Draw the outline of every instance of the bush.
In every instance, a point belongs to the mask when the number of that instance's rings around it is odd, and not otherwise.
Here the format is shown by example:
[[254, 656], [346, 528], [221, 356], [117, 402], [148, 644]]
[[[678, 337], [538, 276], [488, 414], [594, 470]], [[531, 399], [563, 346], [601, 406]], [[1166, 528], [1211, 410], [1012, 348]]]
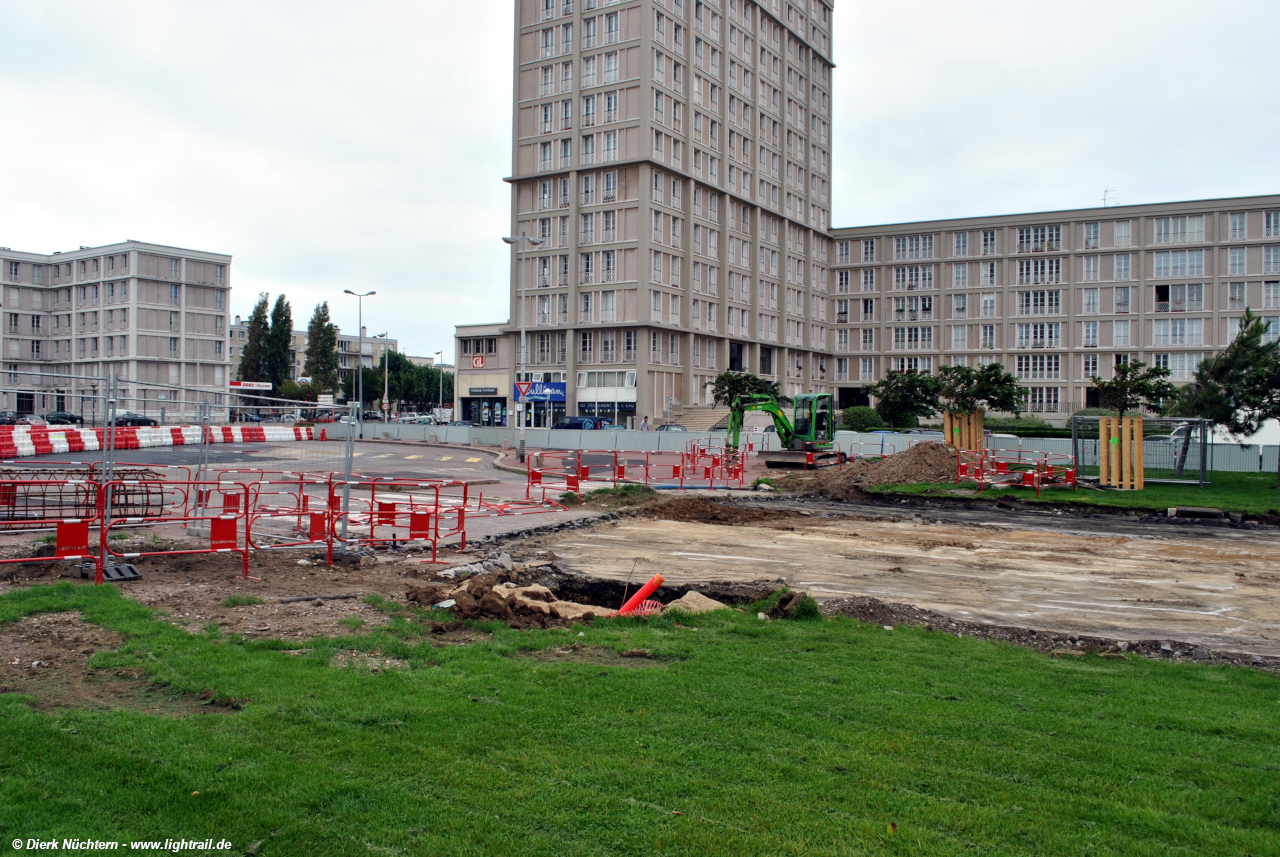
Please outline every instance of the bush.
[[842, 415], [844, 428], [851, 431], [862, 432], [884, 428], [884, 421], [876, 410], [869, 406], [855, 406], [844, 409]]
[[896, 419], [893, 429], [912, 429], [919, 428], [919, 417], [913, 414], [902, 414]]
[[1117, 411], [1108, 409], [1097, 407], [1079, 409], [1072, 414], [1075, 416], [1117, 416]]
[[985, 418], [983, 427], [994, 432], [1010, 432], [1015, 433], [1041, 430], [1052, 427], [1046, 422], [1036, 418]]

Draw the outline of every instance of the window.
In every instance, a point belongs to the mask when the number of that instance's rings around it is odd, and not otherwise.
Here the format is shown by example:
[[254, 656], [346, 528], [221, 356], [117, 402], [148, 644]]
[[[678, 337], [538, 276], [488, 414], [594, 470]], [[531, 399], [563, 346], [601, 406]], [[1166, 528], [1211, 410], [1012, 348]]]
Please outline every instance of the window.
[[1021, 316], [1034, 315], [1058, 315], [1061, 310], [1060, 304], [1061, 290], [1039, 290], [1037, 291], [1021, 291], [1017, 293], [1017, 315]]
[[1018, 253], [1056, 251], [1061, 250], [1061, 225], [1046, 226], [1022, 227], [1018, 229]]
[[1264, 257], [1263, 274], [1275, 274], [1280, 273], [1280, 246], [1270, 246], [1264, 248]]
[[933, 345], [933, 327], [894, 327], [893, 332], [893, 350], [904, 351], [932, 350]]
[[913, 265], [911, 266], [900, 266], [894, 268], [894, 290], [933, 289], [933, 265]]
[[1127, 281], [1131, 280], [1131, 256], [1127, 253], [1117, 254], [1114, 258], [1114, 280], [1119, 281]]
[[1228, 250], [1228, 275], [1244, 275], [1246, 272], [1246, 250], [1242, 247], [1233, 247]]
[[837, 274], [837, 293], [846, 294], [850, 291], [850, 271], [839, 271]]
[[1099, 311], [1099, 290], [1096, 288], [1083, 289], [1083, 306], [1082, 310], [1083, 314], [1097, 314]]
[[1082, 322], [1082, 345], [1085, 347], [1090, 347], [1094, 348], [1098, 347], [1098, 335], [1099, 323], [1095, 321]]
[[981, 317], [988, 318], [996, 317], [996, 293], [983, 293], [981, 296]]
[[957, 257], [966, 257], [968, 254], [968, 232], [960, 232], [953, 235], [953, 255]]
[[1124, 221], [1116, 221], [1114, 225], [1114, 247], [1127, 247], [1131, 246], [1131, 221], [1126, 220]]
[[874, 239], [864, 239], [862, 242], [862, 261], [866, 263], [875, 261], [875, 243]]
[[953, 287], [958, 288], [966, 288], [968, 284], [967, 272], [968, 274], [968, 267], [967, 263], [958, 263], [953, 266]]
[[861, 290], [864, 292], [870, 292], [875, 290], [875, 269], [863, 269], [861, 279]]
[[984, 324], [980, 326], [981, 343], [980, 347], [984, 349], [995, 349], [995, 325], [991, 324]]
[[1181, 250], [1179, 251], [1159, 251], [1155, 253], [1155, 277], [1160, 278], [1182, 278], [1203, 276], [1204, 272], [1203, 258], [1204, 250]]
[[967, 318], [967, 295], [953, 295], [953, 318]]
[[1084, 249], [1098, 249], [1099, 245], [1099, 223], [1094, 222], [1084, 224]]
[[933, 258], [933, 235], [913, 235], [909, 236], [902, 236], [894, 238], [894, 260], [928, 259]]
[[1264, 237], [1269, 238], [1273, 238], [1280, 237], [1280, 211], [1267, 211], [1264, 216]]
[[1015, 375], [1020, 380], [1059, 380], [1061, 370], [1061, 355], [1050, 355], [1038, 354], [1036, 355], [1018, 355], [1015, 364]]
[[983, 230], [982, 235], [982, 255], [996, 255], [996, 230]]
[[169, 337], [169, 358], [178, 358], [180, 355], [179, 337]]
[[1172, 285], [1157, 285], [1154, 289], [1154, 312], [1172, 312], [1203, 311], [1203, 284], [1174, 284]]
[[1183, 345], [1203, 345], [1203, 319], [1177, 319], [1158, 319], [1153, 322], [1153, 345], [1158, 346]]
[[1024, 388], [1022, 391], [1025, 410], [1034, 413], [1056, 413], [1059, 409], [1059, 388]]
[[1185, 381], [1192, 380], [1196, 368], [1202, 359], [1203, 355], [1199, 353], [1175, 353], [1171, 354], [1153, 354], [1153, 366], [1170, 370], [1170, 380], [1177, 381]]
[[952, 348], [957, 349], [963, 349], [967, 348], [967, 325], [956, 325], [951, 327], [952, 335]]
[[1083, 257], [1083, 280], [1087, 282], [1095, 282], [1099, 280], [1099, 256], [1093, 255]]
[[837, 244], [837, 265], [849, 264], [849, 241], [839, 241]]
[[1228, 283], [1228, 309], [1236, 310], [1245, 308], [1246, 304], [1245, 289], [1245, 283], [1241, 282]]
[[1155, 218], [1155, 243], [1160, 244], [1200, 243], [1204, 241], [1204, 217], [1200, 215], [1190, 216]]
[[1098, 376], [1098, 372], [1099, 362], [1097, 354], [1085, 354], [1082, 360], [1082, 375], [1081, 380], [1089, 380]]
[[1263, 288], [1263, 309], [1273, 309], [1280, 308], [1280, 282], [1273, 281], [1264, 283]]
[[1130, 332], [1131, 324], [1128, 320], [1113, 322], [1113, 346], [1118, 347], [1128, 347], [1131, 342]]
[[1017, 348], [1058, 348], [1061, 344], [1061, 323], [1022, 323], [1016, 325], [1017, 343]]
[[1230, 216], [1229, 240], [1246, 240], [1246, 214], [1242, 213], [1232, 213]]

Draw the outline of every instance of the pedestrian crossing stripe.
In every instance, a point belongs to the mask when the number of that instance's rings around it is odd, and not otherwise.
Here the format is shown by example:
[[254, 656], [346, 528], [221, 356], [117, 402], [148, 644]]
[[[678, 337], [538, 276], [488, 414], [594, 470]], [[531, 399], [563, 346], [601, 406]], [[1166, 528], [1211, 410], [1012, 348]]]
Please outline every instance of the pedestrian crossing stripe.
[[477, 457], [475, 458], [470, 458], [466, 459], [466, 463], [474, 463], [482, 461], [482, 458]]
[[414, 460], [418, 459], [422, 457], [421, 455], [410, 455], [405, 457], [408, 460]]
[[393, 454], [381, 454], [374, 457], [378, 458], [386, 458], [393, 457]]
[[448, 461], [452, 459], [452, 456], [443, 456], [438, 460], [443, 461]]

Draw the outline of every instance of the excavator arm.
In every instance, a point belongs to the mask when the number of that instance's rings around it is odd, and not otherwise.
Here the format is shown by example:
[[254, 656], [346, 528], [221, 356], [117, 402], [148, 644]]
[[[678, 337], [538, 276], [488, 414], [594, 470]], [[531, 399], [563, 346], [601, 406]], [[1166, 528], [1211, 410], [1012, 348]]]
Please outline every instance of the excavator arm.
[[789, 448], [794, 437], [794, 427], [772, 396], [754, 394], [746, 397], [739, 396], [733, 401], [727, 429], [729, 446], [735, 449], [739, 447], [741, 430], [746, 411], [764, 411], [772, 416], [781, 443], [784, 449]]

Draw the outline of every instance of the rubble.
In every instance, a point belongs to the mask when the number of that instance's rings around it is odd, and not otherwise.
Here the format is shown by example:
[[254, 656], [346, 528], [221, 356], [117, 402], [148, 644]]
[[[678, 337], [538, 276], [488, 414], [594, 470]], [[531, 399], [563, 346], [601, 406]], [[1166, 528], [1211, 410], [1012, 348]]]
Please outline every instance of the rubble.
[[855, 461], [841, 468], [831, 467], [815, 471], [788, 475], [777, 481], [779, 488], [805, 495], [812, 495], [844, 500], [859, 498], [863, 486], [955, 482], [957, 465], [954, 451], [941, 443], [929, 442], [918, 444], [882, 459]]

